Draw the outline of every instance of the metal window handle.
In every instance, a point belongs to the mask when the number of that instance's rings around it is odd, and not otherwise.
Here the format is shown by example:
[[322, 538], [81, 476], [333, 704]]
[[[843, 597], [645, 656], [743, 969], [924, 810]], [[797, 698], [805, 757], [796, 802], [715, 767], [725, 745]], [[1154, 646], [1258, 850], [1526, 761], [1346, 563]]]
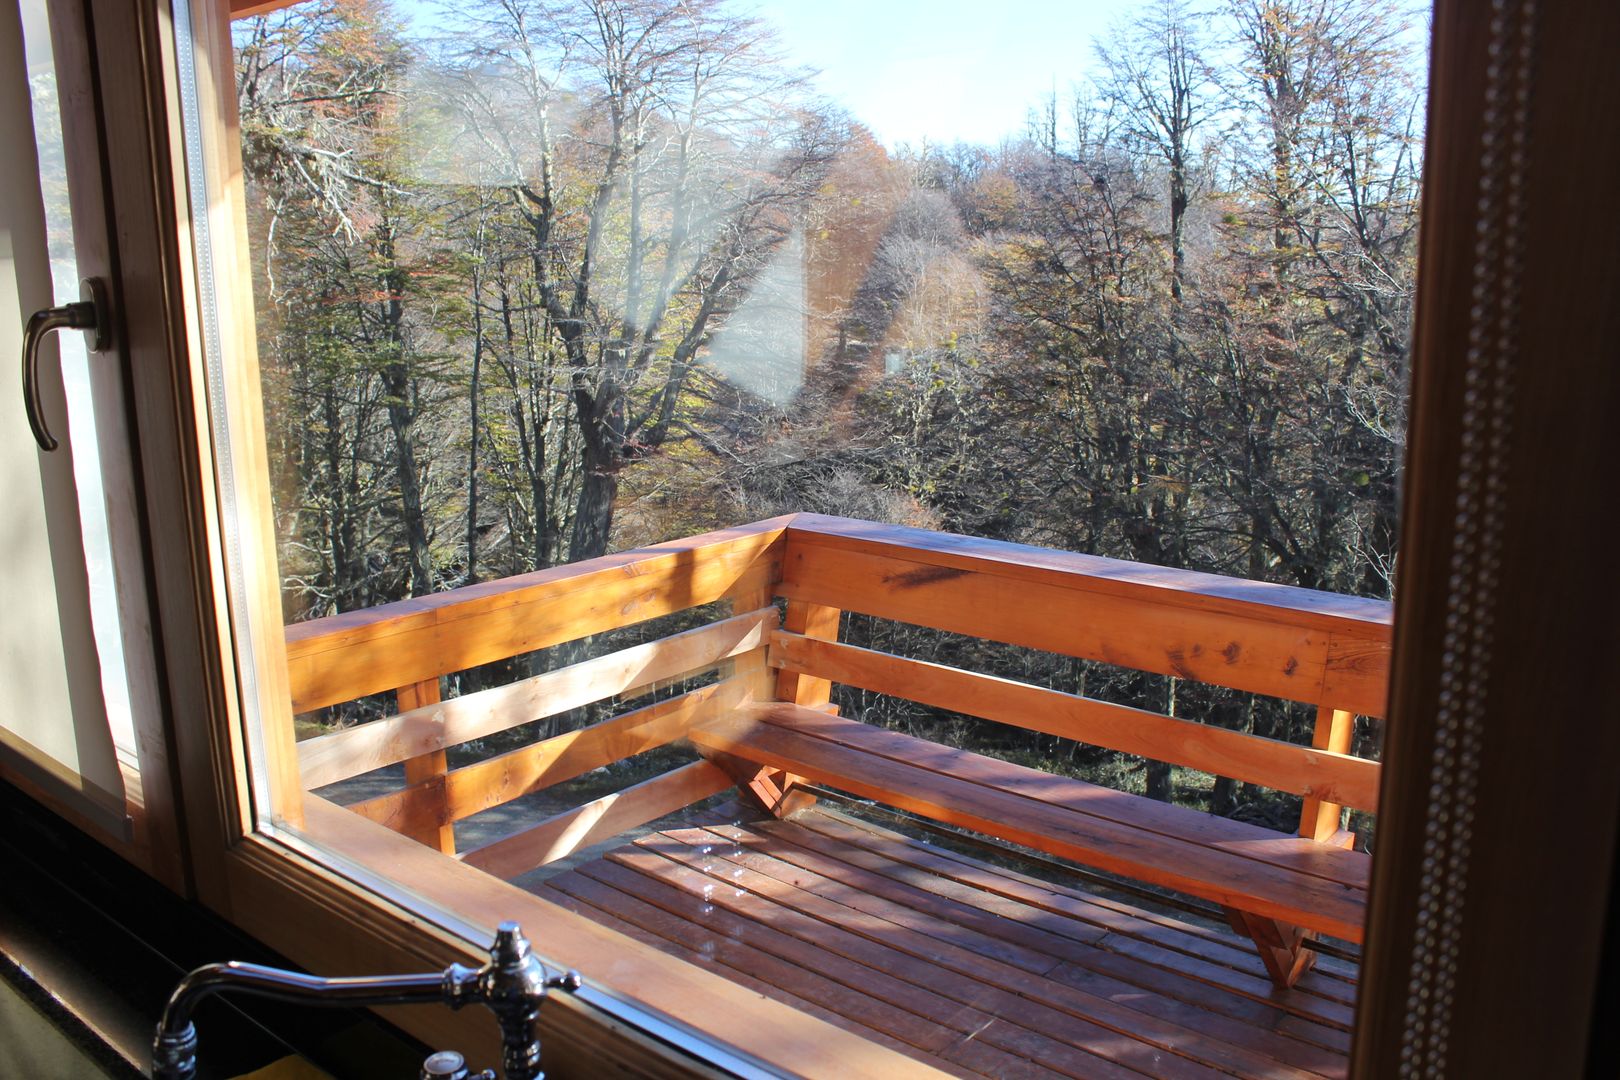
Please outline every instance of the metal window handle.
[[27, 322], [23, 338], [22, 369], [23, 390], [28, 421], [34, 437], [43, 451], [53, 451], [60, 445], [47, 429], [40, 394], [38, 375], [38, 348], [47, 334], [60, 329], [88, 330], [90, 337], [89, 347], [92, 352], [104, 351], [110, 344], [110, 324], [108, 318], [106, 286], [100, 279], [88, 278], [81, 282], [81, 301], [35, 312]]

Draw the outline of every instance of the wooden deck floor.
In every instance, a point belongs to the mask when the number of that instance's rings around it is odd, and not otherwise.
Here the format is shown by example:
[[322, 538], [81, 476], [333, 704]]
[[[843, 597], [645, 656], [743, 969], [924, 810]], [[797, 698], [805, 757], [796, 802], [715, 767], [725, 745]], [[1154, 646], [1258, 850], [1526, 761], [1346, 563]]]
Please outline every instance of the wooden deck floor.
[[536, 885], [536, 893], [735, 981], [955, 1074], [1003, 1077], [1345, 1076], [1356, 979], [1355, 966], [1325, 958], [1290, 991], [1274, 991], [1251, 947], [1232, 933], [1040, 880], [817, 808], [794, 819], [658, 831]]

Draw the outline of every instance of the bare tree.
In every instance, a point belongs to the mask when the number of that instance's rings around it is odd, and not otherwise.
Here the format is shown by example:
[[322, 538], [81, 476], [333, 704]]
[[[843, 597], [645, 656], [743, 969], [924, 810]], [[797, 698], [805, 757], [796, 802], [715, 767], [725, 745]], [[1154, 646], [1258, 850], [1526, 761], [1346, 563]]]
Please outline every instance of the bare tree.
[[732, 15], [718, 2], [598, 0], [564, 10], [505, 0], [482, 7], [476, 37], [462, 54], [459, 107], [471, 133], [508, 164], [507, 190], [528, 231], [532, 276], [547, 323], [566, 359], [580, 443], [582, 475], [568, 552], [575, 560], [607, 551], [621, 470], [657, 451], [676, 431], [684, 393], [705, 342], [736, 306], [770, 253], [791, 233], [798, 212], [813, 192], [839, 132], [827, 118], [796, 103], [798, 79], [782, 74], [767, 31], [757, 21]]
[[1182, 299], [1186, 275], [1185, 219], [1196, 187], [1195, 133], [1210, 120], [1216, 108], [1210, 93], [1215, 87], [1203, 53], [1198, 19], [1181, 0], [1160, 0], [1133, 21], [1120, 26], [1095, 50], [1104, 70], [1099, 87], [1104, 99], [1120, 111], [1124, 134], [1141, 147], [1150, 149], [1164, 164], [1168, 189], [1168, 233], [1171, 252], [1171, 294], [1178, 303]]

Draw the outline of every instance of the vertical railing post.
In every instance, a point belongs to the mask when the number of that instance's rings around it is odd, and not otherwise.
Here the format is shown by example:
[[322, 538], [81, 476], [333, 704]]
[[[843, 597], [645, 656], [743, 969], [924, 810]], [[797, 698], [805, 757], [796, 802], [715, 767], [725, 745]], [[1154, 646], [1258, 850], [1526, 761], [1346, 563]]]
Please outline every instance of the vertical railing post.
[[[762, 647], [740, 655], [722, 668], [723, 677], [743, 677], [751, 696], [757, 703], [772, 700], [775, 689], [775, 674], [767, 664], [767, 647]], [[731, 615], [740, 615], [760, 610], [773, 604], [775, 586], [771, 584], [746, 588], [730, 595]]]
[[[820, 640], [838, 641], [841, 612], [839, 608], [805, 601], [789, 600], [784, 621], [784, 630]], [[828, 679], [781, 669], [777, 676], [776, 696], [779, 700], [813, 708], [824, 707], [830, 703], [831, 684]]]
[[[816, 804], [816, 799], [798, 786], [803, 778], [782, 770], [762, 768], [750, 776], [738, 772], [739, 789], [768, 811], [780, 817], [787, 817]], [[778, 669], [772, 679], [772, 669], [768, 666], [758, 673], [764, 683], [756, 695], [761, 700], [773, 699], [815, 708], [829, 708], [831, 685], [829, 680]], [[841, 611], [836, 608], [801, 601], [789, 600], [783, 625], [785, 630], [827, 640], [837, 640]], [[739, 667], [746, 661], [755, 659], [755, 653], [739, 659]]]
[[[441, 782], [441, 799], [443, 795], [442, 781], [448, 771], [446, 751], [442, 748], [404, 761], [407, 786], [437, 779]], [[404, 712], [439, 702], [442, 698], [438, 677], [398, 688], [396, 692], [399, 712]], [[413, 838], [446, 854], [455, 854], [454, 824], [446, 820], [439, 825], [423, 830]]]
[[[1301, 836], [1325, 843], [1341, 843], [1349, 837], [1341, 837], [1343, 810], [1342, 805], [1307, 796], [1304, 801], [1299, 832]], [[1314, 748], [1343, 754], [1350, 753], [1354, 728], [1354, 713], [1322, 705], [1318, 709], [1312, 744]]]

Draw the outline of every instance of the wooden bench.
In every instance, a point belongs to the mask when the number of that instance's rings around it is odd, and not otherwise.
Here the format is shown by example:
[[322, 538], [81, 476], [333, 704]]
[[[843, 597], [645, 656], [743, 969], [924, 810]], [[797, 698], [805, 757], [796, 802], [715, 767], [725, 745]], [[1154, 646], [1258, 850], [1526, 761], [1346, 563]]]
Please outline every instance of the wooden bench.
[[[295, 713], [393, 691], [398, 714], [296, 743], [289, 727], [274, 741], [271, 770], [291, 807], [309, 790], [402, 762], [408, 784], [348, 808], [507, 880], [737, 784], [779, 815], [813, 800], [791, 781], [797, 775], [1047, 852], [1218, 902], [1257, 944], [1275, 981], [1286, 986], [1312, 961], [1304, 932], [1360, 940], [1368, 860], [1346, 848], [1345, 809], [1377, 813], [1380, 764], [1352, 752], [1357, 718], [1381, 716], [1387, 688], [1391, 611], [1383, 602], [990, 541], [800, 514], [289, 627], [288, 674]], [[841, 720], [830, 711], [834, 684], [1300, 796], [1300, 837], [1289, 837]], [[1050, 673], [1044, 686], [840, 641], [846, 615], [959, 635], [1137, 672], [1168, 690], [1165, 714], [1084, 696], [1084, 677]], [[453, 824], [472, 815], [692, 735], [709, 756], [457, 853]], [[720, 601], [731, 617], [511, 683], [442, 698], [442, 677]], [[1186, 681], [1317, 709], [1310, 745], [1177, 715], [1175, 686]], [[452, 769], [446, 749], [613, 697], [632, 698], [712, 670], [718, 681]]]
[[916, 814], [1036, 849], [1067, 859], [1221, 904], [1235, 930], [1252, 938], [1275, 985], [1289, 987], [1310, 965], [1315, 954], [1301, 943], [1307, 931], [1360, 942], [1371, 860], [1366, 854], [1221, 818], [948, 747], [790, 703], [750, 705], [692, 730], [689, 737], [704, 753], [783, 811], [791, 782], [778, 776], [773, 794], [768, 770], [825, 784]]

